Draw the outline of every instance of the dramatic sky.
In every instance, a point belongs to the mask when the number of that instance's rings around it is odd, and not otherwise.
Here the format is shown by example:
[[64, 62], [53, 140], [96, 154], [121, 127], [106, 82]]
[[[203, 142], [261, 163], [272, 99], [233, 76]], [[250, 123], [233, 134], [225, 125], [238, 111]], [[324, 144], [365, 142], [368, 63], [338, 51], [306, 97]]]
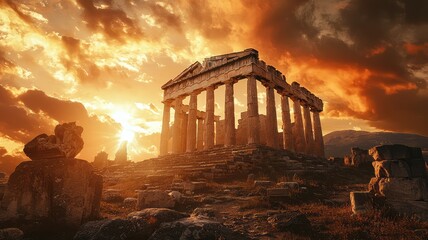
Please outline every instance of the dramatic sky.
[[[177, 0], [172, 1], [106, 0], [0, 0], [0, 159], [19, 158], [24, 143], [43, 132], [51, 134], [55, 125], [64, 122], [75, 121], [84, 128], [83, 136], [86, 146], [79, 156], [91, 161], [98, 151], [104, 150], [113, 158], [120, 139], [130, 139], [130, 158], [136, 161], [157, 155], [162, 113], [162, 85], [195, 61], [202, 61], [206, 57], [252, 48], [257, 49], [262, 59], [285, 74], [288, 82], [297, 81], [324, 100], [325, 106], [322, 119], [324, 133], [345, 129], [406, 132], [428, 135], [428, 0], [353, 0], [343, 1], [327, 0], [319, 1], [297, 0], [270, 1], [230, 0], [219, 1]], [[245, 110], [245, 83], [236, 83], [236, 115]], [[220, 87], [216, 93], [216, 115], [224, 115], [224, 88]], [[259, 85], [260, 112], [265, 113], [263, 88]], [[204, 94], [200, 94], [199, 109], [204, 110]]]

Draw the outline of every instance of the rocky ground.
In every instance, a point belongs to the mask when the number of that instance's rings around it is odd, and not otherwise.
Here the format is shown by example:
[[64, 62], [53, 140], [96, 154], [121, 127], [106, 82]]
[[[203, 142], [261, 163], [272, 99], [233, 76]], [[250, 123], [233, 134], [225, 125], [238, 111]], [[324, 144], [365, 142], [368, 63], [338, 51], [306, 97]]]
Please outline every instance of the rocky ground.
[[[303, 173], [290, 176], [283, 176], [278, 179], [270, 179], [265, 176], [256, 176], [256, 180], [269, 180], [273, 183], [287, 181], [298, 182], [300, 190], [293, 192], [290, 197], [268, 198], [265, 187], [256, 187], [244, 179], [227, 181], [220, 183], [207, 183], [206, 187], [191, 193], [184, 193], [173, 209], [190, 214], [202, 211], [204, 216], [222, 223], [229, 228], [243, 234], [251, 239], [396, 239], [428, 239], [428, 222], [424, 222], [417, 219], [399, 216], [387, 208], [370, 212], [364, 215], [356, 216], [352, 214], [349, 197], [349, 191], [367, 190], [367, 184], [374, 173], [372, 168], [354, 168], [338, 167], [324, 173]], [[163, 179], [159, 181], [149, 181], [141, 179], [129, 179], [123, 178], [120, 182], [105, 184], [104, 189], [118, 189], [120, 197], [116, 200], [109, 200], [101, 202], [101, 213], [104, 218], [126, 217], [130, 212], [135, 211], [133, 206], [124, 205], [122, 199], [130, 197], [136, 197], [135, 189], [150, 189], [171, 190], [171, 183], [179, 179], [178, 175], [175, 179]]]

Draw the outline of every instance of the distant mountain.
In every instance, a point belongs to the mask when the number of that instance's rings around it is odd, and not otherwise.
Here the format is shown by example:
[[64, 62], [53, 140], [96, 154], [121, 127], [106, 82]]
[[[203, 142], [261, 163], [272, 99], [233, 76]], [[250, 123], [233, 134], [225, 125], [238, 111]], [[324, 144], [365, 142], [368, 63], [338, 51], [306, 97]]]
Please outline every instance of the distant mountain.
[[381, 144], [403, 144], [408, 146], [426, 148], [424, 149], [428, 150], [428, 137], [423, 136], [414, 134], [401, 133], [389, 132], [370, 132], [362, 131], [346, 130], [341, 131], [335, 131], [328, 134], [324, 136], [324, 140], [326, 156], [327, 157], [331, 156], [342, 157], [345, 155], [349, 155], [351, 147], [358, 147], [364, 149], [368, 149], [374, 146]]

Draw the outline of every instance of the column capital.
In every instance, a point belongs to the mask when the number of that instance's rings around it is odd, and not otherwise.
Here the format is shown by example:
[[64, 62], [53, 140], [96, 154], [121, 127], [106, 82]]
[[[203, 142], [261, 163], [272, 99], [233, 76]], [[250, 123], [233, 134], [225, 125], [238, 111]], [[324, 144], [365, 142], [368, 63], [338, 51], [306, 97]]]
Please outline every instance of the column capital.
[[231, 78], [229, 79], [224, 81], [224, 84], [232, 84], [232, 85], [236, 83], [236, 82], [239, 80], [235, 78]]

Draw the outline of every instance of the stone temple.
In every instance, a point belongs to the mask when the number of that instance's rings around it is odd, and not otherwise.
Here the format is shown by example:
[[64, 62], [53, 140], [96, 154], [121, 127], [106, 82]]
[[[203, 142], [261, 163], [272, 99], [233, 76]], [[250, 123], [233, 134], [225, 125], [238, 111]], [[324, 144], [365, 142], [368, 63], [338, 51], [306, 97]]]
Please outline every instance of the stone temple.
[[[300, 154], [324, 157], [324, 145], [319, 114], [323, 109], [323, 101], [296, 82], [289, 84], [282, 73], [258, 58], [258, 50], [248, 49], [243, 51], [206, 58], [203, 63], [195, 62], [176, 77], [162, 86], [164, 93], [164, 102], [163, 119], [160, 146], [160, 156], [180, 154], [187, 154], [198, 151], [245, 145], [266, 146], [273, 149], [283, 149]], [[241, 114], [241, 118], [238, 122], [238, 128], [235, 128], [234, 83], [246, 79], [247, 87], [247, 111]], [[225, 105], [224, 120], [214, 114], [215, 103], [214, 98], [214, 90], [221, 85], [225, 85]], [[260, 81], [266, 89], [266, 116], [259, 114], [256, 81]], [[281, 96], [281, 105], [282, 133], [278, 132], [275, 92]], [[198, 109], [197, 102], [198, 96], [202, 91], [206, 91], [206, 109], [202, 110]], [[291, 117], [289, 99], [293, 102], [294, 123], [291, 122]], [[170, 118], [170, 108], [174, 109], [174, 120], [171, 127]], [[183, 99], [190, 95], [189, 105], [183, 105]]]

